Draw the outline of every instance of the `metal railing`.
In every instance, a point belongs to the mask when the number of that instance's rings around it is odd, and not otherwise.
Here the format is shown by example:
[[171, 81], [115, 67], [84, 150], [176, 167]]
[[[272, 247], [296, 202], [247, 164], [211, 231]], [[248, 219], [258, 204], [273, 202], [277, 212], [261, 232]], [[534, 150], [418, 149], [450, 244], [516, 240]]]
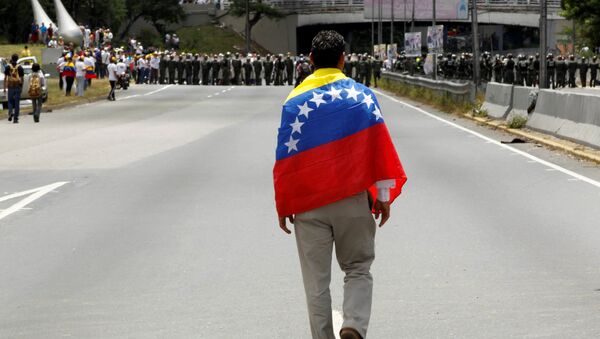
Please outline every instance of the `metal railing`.
[[[299, 12], [303, 13], [318, 12], [360, 12], [364, 10], [364, 0], [264, 0], [262, 1], [286, 12]], [[485, 10], [493, 9], [505, 11], [508, 10], [521, 10], [526, 9], [536, 10], [539, 8], [540, 0], [477, 0], [479, 8]], [[554, 9], [560, 8], [561, 0], [547, 0], [547, 4], [549, 8]], [[225, 0], [223, 3], [223, 9], [228, 9], [231, 1]], [[397, 0], [400, 4], [402, 0]]]
[[474, 99], [475, 88], [472, 82], [464, 81], [466, 82], [459, 82], [439, 80], [434, 80], [429, 78], [413, 76], [387, 71], [382, 72], [382, 78], [409, 85], [426, 88], [452, 97], [462, 101], [470, 101]]
[[[509, 7], [515, 7], [513, 6], [522, 7], [532, 7], [537, 6], [538, 8], [540, 4], [540, 0], [477, 0], [478, 5], [482, 5], [484, 7], [494, 7], [510, 9]], [[548, 8], [561, 8], [561, 0], [546, 0]]]

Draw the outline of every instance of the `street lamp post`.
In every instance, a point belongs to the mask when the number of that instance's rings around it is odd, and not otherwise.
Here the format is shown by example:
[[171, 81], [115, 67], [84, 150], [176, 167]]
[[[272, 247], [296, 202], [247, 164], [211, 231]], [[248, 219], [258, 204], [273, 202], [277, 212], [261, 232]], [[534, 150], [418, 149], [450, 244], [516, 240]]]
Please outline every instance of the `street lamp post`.
[[[434, 50], [433, 57], [433, 79], [437, 81], [437, 52], [438, 51]], [[433, 31], [435, 31], [436, 21], [436, 0], [433, 0], [433, 5], [432, 22], [433, 28], [432, 26]]]
[[548, 88], [547, 77], [546, 63], [547, 35], [547, 5], [546, 0], [540, 0], [540, 21], [539, 26], [540, 34], [540, 59], [539, 82], [539, 89]]
[[475, 87], [475, 91], [477, 91], [477, 87], [479, 84], [480, 79], [479, 48], [478, 26], [477, 11], [477, 0], [472, 0], [472, 25], [473, 61], [473, 80]]
[[246, 8], [246, 25], [245, 29], [246, 41], [246, 54], [249, 54], [251, 51], [250, 43], [251, 39], [250, 34], [250, 11], [249, 0], [246, 0], [245, 6]]
[[375, 41], [374, 37], [375, 31], [374, 33], [375, 26], [374, 28], [375, 12], [375, 1], [377, 0], [371, 0], [371, 44], [371, 54], [374, 54], [374, 49]]
[[382, 35], [383, 30], [382, 17], [382, 0], [378, 0], [378, 43], [380, 46], [383, 42]]

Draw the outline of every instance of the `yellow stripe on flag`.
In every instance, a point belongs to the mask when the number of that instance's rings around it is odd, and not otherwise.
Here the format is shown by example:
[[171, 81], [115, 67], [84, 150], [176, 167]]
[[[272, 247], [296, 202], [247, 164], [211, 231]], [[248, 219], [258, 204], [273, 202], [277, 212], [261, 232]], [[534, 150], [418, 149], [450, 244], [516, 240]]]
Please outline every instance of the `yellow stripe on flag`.
[[336, 68], [324, 68], [320, 69], [317, 69], [314, 73], [309, 76], [297, 87], [291, 92], [285, 101], [286, 102], [295, 97], [301, 94], [306, 92], [343, 79], [347, 78], [344, 73], [340, 70]]

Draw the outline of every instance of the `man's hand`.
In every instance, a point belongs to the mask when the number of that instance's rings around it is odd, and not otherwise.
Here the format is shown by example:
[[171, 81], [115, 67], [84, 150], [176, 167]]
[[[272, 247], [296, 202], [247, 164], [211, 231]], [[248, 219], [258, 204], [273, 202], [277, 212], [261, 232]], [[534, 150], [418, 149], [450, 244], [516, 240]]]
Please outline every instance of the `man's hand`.
[[374, 207], [374, 209], [375, 219], [379, 219], [380, 214], [381, 218], [380, 222], [379, 227], [381, 227], [386, 223], [390, 216], [390, 203], [388, 202], [382, 202], [378, 200], [376, 200]]
[[291, 232], [288, 228], [286, 224], [286, 217], [293, 225], [294, 221], [294, 216], [292, 215], [285, 217], [279, 217], [279, 226], [285, 233], [290, 234], [291, 234]]

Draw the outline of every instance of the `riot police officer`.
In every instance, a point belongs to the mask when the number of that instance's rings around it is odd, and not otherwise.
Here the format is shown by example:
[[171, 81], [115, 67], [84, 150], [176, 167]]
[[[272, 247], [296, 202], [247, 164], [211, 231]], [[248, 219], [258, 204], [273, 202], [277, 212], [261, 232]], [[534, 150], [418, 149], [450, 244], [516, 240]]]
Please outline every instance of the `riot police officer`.
[[576, 73], [579, 67], [578, 63], [573, 55], [569, 55], [569, 60], [567, 64], [568, 69], [569, 77], [568, 83], [570, 88], [574, 88], [577, 87], [576, 82]]
[[553, 54], [549, 53], [547, 57], [547, 75], [548, 83], [547, 81], [548, 88], [556, 89], [555, 71], [556, 67], [556, 63], [554, 60]]
[[250, 61], [250, 56], [247, 56], [246, 60], [245, 61], [242, 66], [244, 70], [244, 83], [246, 86], [250, 86], [252, 83], [251, 79], [252, 77], [252, 70], [253, 72], [252, 64]]
[[272, 56], [268, 53], [267, 55], [264, 62], [264, 72], [265, 82], [267, 86], [270, 86], [272, 82], [273, 70], [274, 65], [273, 64]]
[[381, 71], [383, 67], [383, 62], [380, 60], [379, 55], [375, 55], [375, 59], [372, 63], [373, 76], [374, 82], [374, 87], [378, 88], [378, 81], [381, 77]]
[[261, 59], [261, 56], [257, 54], [256, 60], [252, 63], [254, 69], [255, 79], [255, 84], [258, 86], [262, 86], [262, 77], [263, 63]]
[[169, 84], [175, 84], [175, 74], [177, 67], [177, 60], [175, 59], [176, 57], [175, 55], [171, 55], [168, 62], [168, 68]]
[[201, 69], [200, 58], [199, 54], [195, 54], [194, 57], [192, 64], [192, 70], [193, 76], [192, 83], [195, 85], [199, 85], [200, 81], [200, 71]]
[[599, 65], [598, 59], [596, 55], [594, 55], [590, 63], [590, 87], [596, 87], [596, 83], [597, 73]]
[[233, 73], [233, 84], [236, 85], [240, 85], [241, 83], [241, 78], [242, 62], [240, 59], [240, 54], [236, 53], [234, 58], [231, 63], [232, 63]]
[[231, 77], [231, 63], [230, 56], [231, 56], [230, 52], [227, 52], [222, 59], [220, 65], [221, 73], [222, 75], [221, 80], [221, 84], [226, 86], [230, 85]]
[[[524, 55], [520, 54], [519, 56], [518, 54], [518, 61], [516, 65], [517, 70], [516, 73], [516, 79], [515, 84], [519, 86], [524, 86], [526, 82], [526, 79], [528, 79], [528, 71], [529, 65]], [[530, 84], [528, 80], [526, 85], [530, 86]]]
[[351, 59], [350, 55], [347, 55], [346, 58], [344, 65], [344, 73], [346, 76], [347, 77], [351, 78], [352, 76], [352, 68]]
[[215, 54], [213, 55], [212, 66], [212, 81], [213, 85], [220, 85], [220, 77], [219, 79], [221, 67], [221, 61], [218, 59], [222, 56], [220, 55]]
[[582, 87], [586, 87], [587, 83], [587, 76], [589, 65], [586, 57], [584, 56], [583, 56], [580, 61], [579, 66], [579, 71], [580, 79], [582, 86]]
[[502, 77], [503, 71], [503, 64], [500, 55], [496, 55], [493, 66], [494, 77], [494, 81], [500, 83], [504, 82], [503, 81]]
[[507, 60], [504, 69], [505, 74], [504, 75], [504, 82], [508, 84], [513, 84], [514, 82], [514, 73], [515, 63], [513, 59], [513, 55], [509, 53], [507, 56]]
[[287, 82], [289, 86], [293, 85], [294, 75], [294, 63], [292, 59], [291, 58], [291, 53], [289, 52], [288, 51], [285, 61], [284, 60], [286, 70]]
[[566, 75], [568, 67], [562, 55], [559, 55], [556, 62], [557, 87], [557, 88], [562, 87], [563, 89], [566, 85]]
[[205, 85], [209, 85], [210, 81], [209, 78], [212, 66], [212, 64], [209, 59], [209, 56], [205, 54], [201, 62], [202, 80], [202, 85], [207, 86]]
[[280, 55], [278, 55], [274, 63], [275, 79], [275, 83], [274, 83], [276, 86], [283, 85], [283, 71], [285, 67], [281, 53]]

